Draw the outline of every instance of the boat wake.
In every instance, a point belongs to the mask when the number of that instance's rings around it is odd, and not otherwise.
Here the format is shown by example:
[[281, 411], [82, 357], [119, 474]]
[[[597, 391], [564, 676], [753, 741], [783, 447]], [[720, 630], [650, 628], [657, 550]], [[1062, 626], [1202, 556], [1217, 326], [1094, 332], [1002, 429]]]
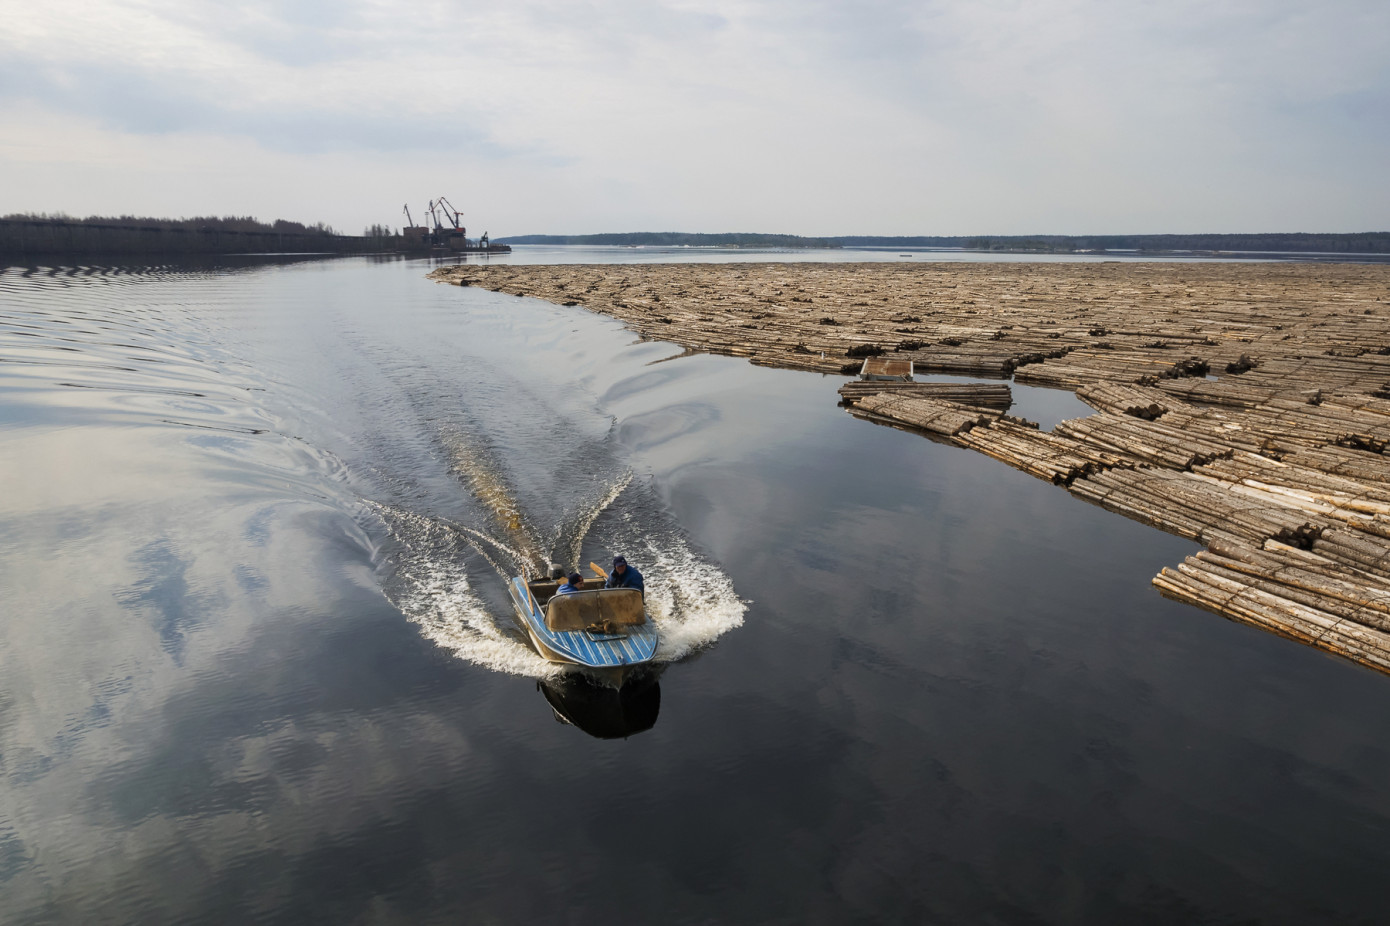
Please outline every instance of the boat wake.
[[438, 519], [386, 505], [373, 504], [392, 540], [383, 590], [388, 598], [432, 643], [464, 659], [496, 671], [539, 678], [558, 675], [560, 667], [543, 660], [510, 623], [499, 622], [494, 615], [494, 608], [474, 591], [470, 572], [476, 573], [478, 561], [503, 573], [498, 554], [515, 556], [515, 550], [488, 550], [490, 545], [479, 538], [478, 532]]
[[569, 569], [593, 560], [603, 565], [616, 553], [623, 553], [645, 575], [647, 611], [661, 636], [655, 662], [668, 663], [685, 658], [741, 624], [746, 606], [735, 592], [730, 578], [691, 545], [650, 487], [624, 471], [598, 485], [564, 511], [543, 538], [497, 466], [487, 464], [482, 454], [464, 452], [455, 446], [452, 467], [480, 510], [476, 525], [372, 502], [371, 506], [386, 528], [383, 589], [388, 599], [431, 641], [458, 657], [496, 671], [539, 678], [561, 675], [571, 668], [546, 661], [535, 652], [513, 615], [504, 587], [505, 579], [521, 573], [542, 574], [552, 560]]
[[655, 661], [670, 662], [682, 659], [742, 624], [746, 604], [735, 593], [731, 579], [714, 563], [696, 553], [678, 529], [668, 521], [654, 517], [655, 499], [642, 497], [651, 490], [634, 485], [627, 488], [629, 505], [615, 506], [611, 518], [602, 518], [599, 532], [603, 547], [623, 554], [643, 572], [647, 610], [661, 635]]

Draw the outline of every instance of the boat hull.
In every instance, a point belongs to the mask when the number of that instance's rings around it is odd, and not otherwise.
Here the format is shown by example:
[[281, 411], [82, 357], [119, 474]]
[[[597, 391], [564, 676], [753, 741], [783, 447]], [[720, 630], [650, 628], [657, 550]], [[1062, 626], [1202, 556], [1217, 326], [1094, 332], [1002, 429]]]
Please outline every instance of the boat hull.
[[651, 622], [625, 628], [623, 634], [600, 634], [587, 631], [552, 631], [547, 626], [540, 606], [529, 592], [523, 577], [514, 577], [508, 584], [511, 600], [521, 622], [538, 653], [548, 661], [597, 669], [622, 669], [646, 664], [654, 659], [658, 642], [657, 632]]

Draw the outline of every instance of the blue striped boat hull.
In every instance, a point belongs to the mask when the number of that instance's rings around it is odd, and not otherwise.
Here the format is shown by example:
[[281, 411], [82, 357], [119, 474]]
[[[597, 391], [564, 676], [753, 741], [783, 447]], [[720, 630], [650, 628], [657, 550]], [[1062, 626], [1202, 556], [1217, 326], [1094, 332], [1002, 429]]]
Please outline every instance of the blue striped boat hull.
[[585, 631], [553, 631], [546, 627], [544, 616], [533, 596], [529, 595], [523, 577], [515, 577], [509, 581], [509, 593], [515, 609], [540, 655], [550, 661], [594, 668], [620, 668], [648, 663], [654, 658], [658, 642], [658, 635], [651, 621], [628, 628], [626, 636], [618, 639], [599, 639]]

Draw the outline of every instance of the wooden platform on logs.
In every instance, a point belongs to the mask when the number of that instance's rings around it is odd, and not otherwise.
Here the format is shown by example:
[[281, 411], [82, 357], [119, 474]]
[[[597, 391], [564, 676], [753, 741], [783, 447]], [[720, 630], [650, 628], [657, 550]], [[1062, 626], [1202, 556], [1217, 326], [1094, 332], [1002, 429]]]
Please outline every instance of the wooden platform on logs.
[[1208, 549], [1159, 574], [1153, 583], [1167, 596], [1390, 673], [1390, 326], [1390, 266], [1366, 264], [1135, 263], [943, 264], [726, 264], [449, 267], [433, 272], [432, 278], [589, 308], [617, 317], [644, 335], [699, 350], [747, 357], [754, 364], [848, 376], [859, 374], [865, 357], [912, 362], [915, 373], [967, 375], [1073, 390], [1098, 413], [1061, 423], [1050, 433], [1003, 414], [1011, 400], [1007, 384], [847, 382], [839, 396], [853, 415], [982, 452], [1115, 513], [1200, 542]]

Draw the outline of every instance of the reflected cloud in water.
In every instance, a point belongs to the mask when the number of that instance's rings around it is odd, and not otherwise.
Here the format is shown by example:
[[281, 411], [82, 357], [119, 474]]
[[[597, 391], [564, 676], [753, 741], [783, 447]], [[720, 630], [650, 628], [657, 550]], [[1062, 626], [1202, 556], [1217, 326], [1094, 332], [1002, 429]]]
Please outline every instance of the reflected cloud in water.
[[[347, 260], [236, 271], [0, 273], [0, 354], [41, 364], [0, 363], [0, 583], [9, 595], [0, 634], [0, 918], [7, 922], [202, 922], [727, 921], [1109, 922], [1374, 920], [1382, 905], [1380, 858], [1390, 833], [1385, 679], [1159, 598], [1147, 580], [1192, 548], [972, 453], [855, 420], [836, 407], [838, 379], [757, 368], [733, 357], [689, 356], [647, 366], [674, 353], [587, 312], [426, 282], [427, 262]], [[670, 666], [611, 689], [540, 663], [511, 623], [497, 547], [468, 541], [502, 537], [501, 511], [537, 542], [583, 562], [621, 551], [643, 570]], [[1040, 414], [1069, 415], [1061, 394], [1040, 396]]]

